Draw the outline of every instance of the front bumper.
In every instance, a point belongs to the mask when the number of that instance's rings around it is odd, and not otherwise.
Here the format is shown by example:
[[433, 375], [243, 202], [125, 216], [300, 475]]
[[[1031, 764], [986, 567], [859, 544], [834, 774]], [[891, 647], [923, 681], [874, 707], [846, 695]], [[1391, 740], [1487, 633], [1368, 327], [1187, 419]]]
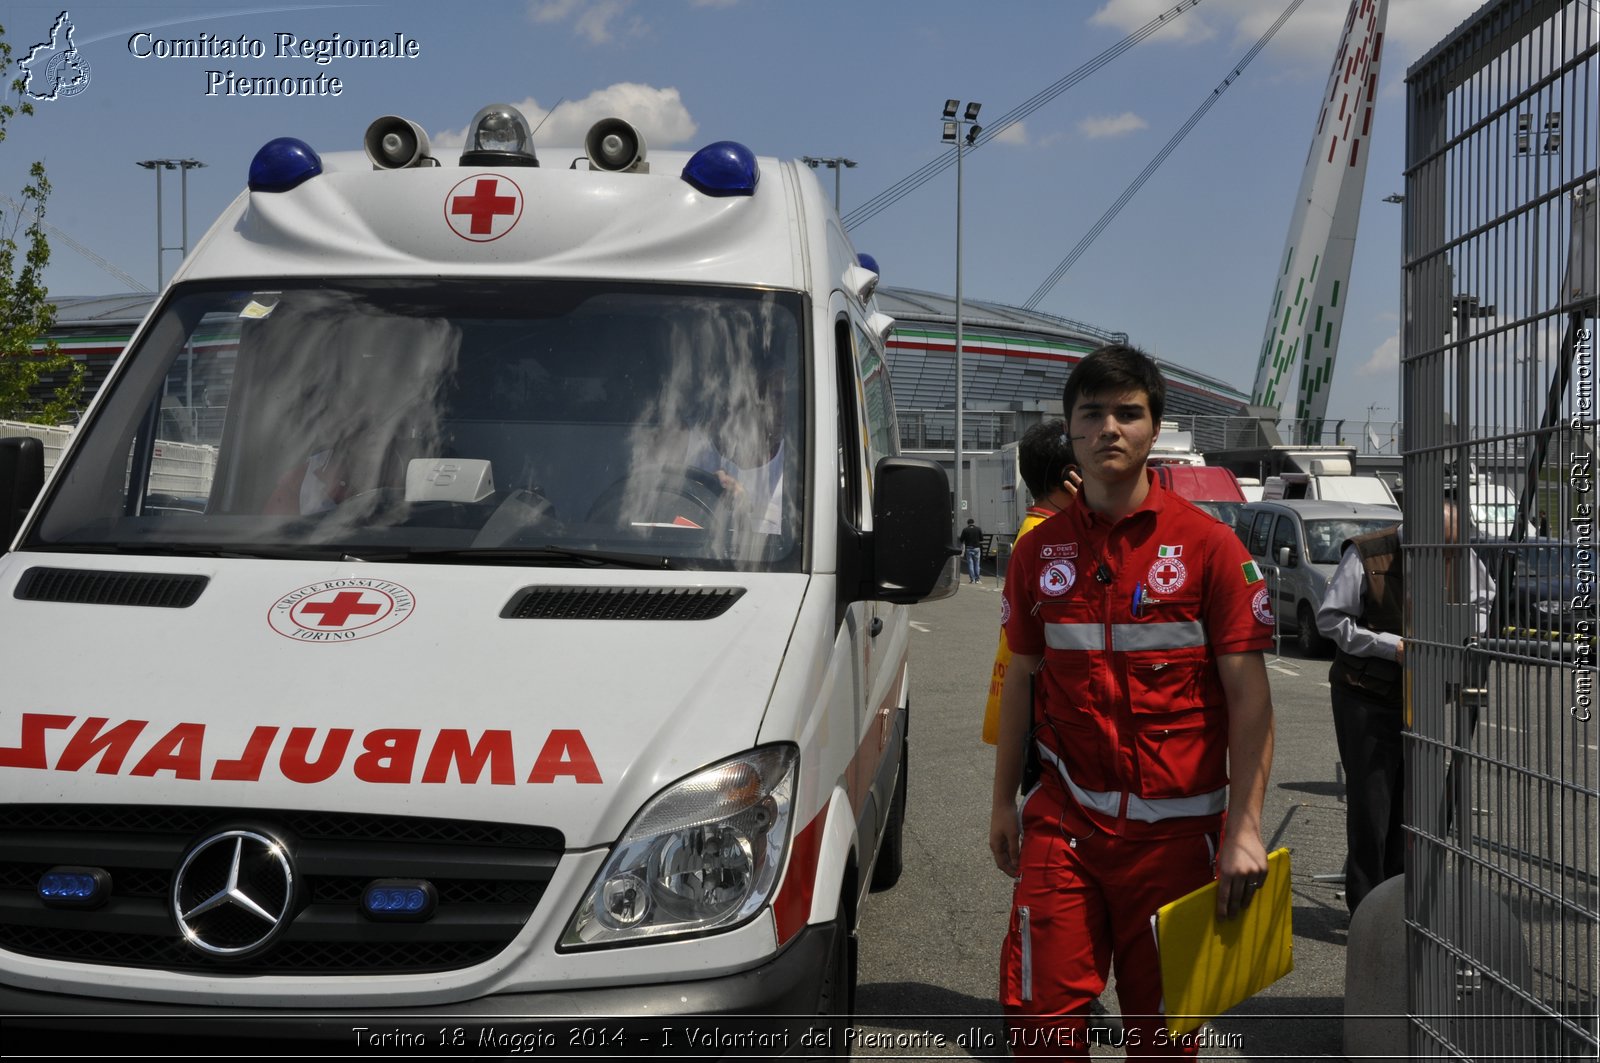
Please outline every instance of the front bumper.
[[273, 1039], [298, 1053], [316, 1048], [332, 1052], [401, 1050], [509, 1054], [710, 1058], [815, 1054], [815, 1044], [802, 1040], [807, 1032], [825, 1024], [815, 1019], [821, 979], [840, 927], [833, 923], [807, 926], [775, 959], [751, 970], [709, 979], [564, 991], [499, 994], [450, 1004], [413, 1008], [298, 1011], [185, 1006], [41, 992], [0, 985], [0, 1016], [10, 1045], [33, 1054], [79, 1054], [85, 1043], [125, 1037], [192, 1038], [245, 1044], [245, 1038]]

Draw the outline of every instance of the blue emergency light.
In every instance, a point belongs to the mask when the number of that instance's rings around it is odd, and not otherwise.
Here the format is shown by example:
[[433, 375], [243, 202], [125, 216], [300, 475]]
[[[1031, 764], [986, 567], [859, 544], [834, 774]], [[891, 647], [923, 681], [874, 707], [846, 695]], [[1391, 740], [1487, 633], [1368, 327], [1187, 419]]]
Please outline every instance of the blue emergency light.
[[425, 880], [384, 879], [371, 882], [363, 890], [361, 901], [363, 914], [376, 921], [409, 922], [426, 921], [432, 917], [437, 906], [437, 892], [432, 883]]
[[37, 885], [37, 896], [46, 906], [56, 908], [94, 908], [104, 904], [111, 894], [112, 881], [110, 873], [100, 868], [60, 866], [48, 870], [41, 875]]
[[692, 156], [682, 171], [682, 178], [703, 194], [716, 197], [753, 195], [759, 179], [759, 171], [754, 153], [747, 147], [734, 141], [719, 141], [703, 147]]
[[859, 252], [857, 255], [858, 264], [865, 268], [881, 275], [881, 271], [874, 257], [866, 252]]
[[301, 140], [290, 137], [281, 137], [270, 141], [261, 147], [253, 158], [249, 171], [248, 186], [252, 192], [282, 192], [291, 190], [308, 179], [323, 172], [321, 159], [311, 147]]

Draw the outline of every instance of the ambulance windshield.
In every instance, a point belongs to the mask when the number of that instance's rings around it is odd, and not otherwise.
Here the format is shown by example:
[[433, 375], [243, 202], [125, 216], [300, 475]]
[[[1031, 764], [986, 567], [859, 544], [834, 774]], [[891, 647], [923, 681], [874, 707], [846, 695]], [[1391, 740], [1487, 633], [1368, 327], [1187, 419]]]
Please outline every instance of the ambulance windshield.
[[561, 564], [609, 560], [657, 567], [798, 569], [803, 501], [802, 296], [789, 292], [605, 282], [472, 280], [338, 281], [179, 289], [123, 366], [55, 483], [30, 545], [40, 548], [444, 561], [456, 559]]

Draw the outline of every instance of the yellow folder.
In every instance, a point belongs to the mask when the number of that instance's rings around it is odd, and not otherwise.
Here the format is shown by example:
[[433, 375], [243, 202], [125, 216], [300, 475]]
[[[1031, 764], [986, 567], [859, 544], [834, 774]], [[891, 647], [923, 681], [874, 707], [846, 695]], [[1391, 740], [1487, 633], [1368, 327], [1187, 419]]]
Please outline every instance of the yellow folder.
[[1293, 969], [1290, 857], [1286, 847], [1269, 853], [1266, 881], [1240, 916], [1219, 922], [1215, 915], [1217, 882], [1213, 882], [1161, 907], [1152, 919], [1156, 930], [1168, 1027], [1176, 1036], [1188, 1033], [1279, 979]]

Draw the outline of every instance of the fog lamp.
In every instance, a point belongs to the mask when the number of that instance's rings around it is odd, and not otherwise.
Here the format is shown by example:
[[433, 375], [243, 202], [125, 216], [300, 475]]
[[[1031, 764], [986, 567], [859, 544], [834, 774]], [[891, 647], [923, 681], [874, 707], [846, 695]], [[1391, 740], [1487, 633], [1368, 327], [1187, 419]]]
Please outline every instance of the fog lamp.
[[100, 868], [63, 866], [52, 868], [41, 875], [37, 885], [37, 895], [46, 906], [56, 908], [94, 908], [104, 904], [111, 894], [112, 881], [110, 873]]
[[424, 880], [384, 879], [369, 883], [363, 891], [360, 906], [365, 916], [376, 921], [403, 922], [419, 922], [431, 919], [437, 906], [437, 892], [432, 883]]

